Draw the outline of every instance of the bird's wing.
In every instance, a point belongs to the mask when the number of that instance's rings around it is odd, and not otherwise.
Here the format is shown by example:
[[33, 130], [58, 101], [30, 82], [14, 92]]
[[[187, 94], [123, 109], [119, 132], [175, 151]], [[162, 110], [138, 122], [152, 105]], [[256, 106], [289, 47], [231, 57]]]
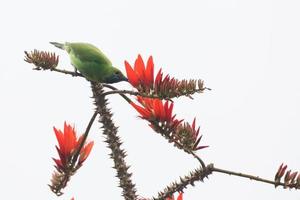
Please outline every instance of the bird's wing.
[[70, 52], [68, 53], [74, 54], [74, 56], [78, 58], [81, 62], [94, 62], [101, 65], [107, 65], [111, 66], [112, 64], [111, 62], [98, 48], [91, 44], [85, 43], [66, 43], [67, 49], [68, 47], [67, 51], [69, 50]]

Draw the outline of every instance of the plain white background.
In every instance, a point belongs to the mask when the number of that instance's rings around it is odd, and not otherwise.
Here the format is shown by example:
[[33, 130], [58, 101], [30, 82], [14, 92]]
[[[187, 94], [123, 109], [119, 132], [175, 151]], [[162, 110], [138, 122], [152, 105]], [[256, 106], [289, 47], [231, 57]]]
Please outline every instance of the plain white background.
[[[1, 199], [62, 199], [67, 200], [74, 196], [76, 200], [93, 199], [122, 199], [115, 174], [99, 124], [93, 124], [90, 139], [95, 141], [95, 147], [84, 165], [69, 183], [64, 195], [58, 198], [50, 192], [48, 186], [54, 166], [51, 157], [58, 157], [55, 149], [56, 141], [52, 127], [62, 128], [65, 120], [74, 125], [79, 133], [83, 133], [94, 109], [88, 82], [81, 78], [76, 78], [53, 72], [33, 71], [31, 66], [23, 61], [24, 55], [23, 51], [35, 49], [53, 51], [60, 55], [60, 68], [71, 69], [69, 59], [66, 54], [50, 45], [49, 41], [73, 41], [90, 42], [97, 46], [124, 72], [124, 59], [132, 63], [139, 52], [145, 59], [153, 54], [156, 70], [163, 66], [163, 71], [177, 78], [201, 78], [212, 91], [197, 95], [191, 100], [185, 97], [175, 100], [175, 111], [178, 117], [191, 122], [195, 116], [204, 136], [201, 144], [207, 144], [211, 147], [197, 153], [208, 163], [214, 163], [216, 167], [239, 171], [272, 179], [280, 163], [285, 161], [292, 170], [300, 170], [299, 148], [300, 92], [299, 66], [300, 62], [300, 3], [296, 0], [277, 1], [265, 0], [257, 0], [147, 1], [128, 0], [124, 1], [57, 1], [11, 0], [0, 2], [0, 43], [1, 67], [0, 80], [1, 102], [0, 107], [1, 129], [0, 150], [1, 154], [0, 177]], [[139, 193], [145, 197], [151, 197], [171, 182], [198, 166], [197, 162], [187, 155], [166, 142], [161, 136], [153, 132], [131, 107], [118, 96], [109, 96], [110, 106], [115, 114], [114, 118], [128, 154], [127, 160]], [[213, 199], [299, 199], [299, 191], [287, 190], [241, 178], [216, 173], [194, 187], [189, 186], [184, 193], [184, 200]], [[127, 82], [114, 85], [120, 88], [132, 89]]]

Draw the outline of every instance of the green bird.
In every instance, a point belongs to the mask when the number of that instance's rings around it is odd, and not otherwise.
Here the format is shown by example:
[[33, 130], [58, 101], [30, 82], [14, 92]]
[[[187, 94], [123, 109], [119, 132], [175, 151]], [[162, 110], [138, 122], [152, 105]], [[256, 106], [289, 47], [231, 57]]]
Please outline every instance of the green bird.
[[70, 43], [66, 42], [65, 44], [54, 42], [49, 42], [58, 48], [65, 50], [70, 55], [71, 64], [75, 67], [75, 71], [79, 71], [87, 80], [94, 81], [104, 83], [116, 83], [122, 81], [128, 81], [128, 79], [124, 76], [120, 70], [114, 67], [109, 59], [95, 46], [91, 44], [87, 43]]

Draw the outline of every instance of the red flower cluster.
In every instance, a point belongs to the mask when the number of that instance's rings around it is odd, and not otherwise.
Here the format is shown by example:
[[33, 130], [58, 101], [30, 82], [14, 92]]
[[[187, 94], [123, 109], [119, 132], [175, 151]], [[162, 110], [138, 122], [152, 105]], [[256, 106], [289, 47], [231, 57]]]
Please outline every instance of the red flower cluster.
[[[139, 54], [138, 57], [135, 62], [134, 66], [134, 70], [131, 66], [126, 60], [125, 62], [125, 66], [128, 78], [128, 80], [132, 85], [132, 86], [137, 88], [145, 92], [149, 92], [153, 89], [154, 77], [154, 67], [153, 60], [152, 56], [150, 56], [147, 62], [147, 66], [146, 67], [142, 58]], [[157, 77], [155, 81], [156, 83], [157, 79]]]
[[155, 131], [161, 134], [171, 142], [175, 142], [175, 146], [176, 146], [187, 151], [194, 151], [208, 147], [209, 146], [198, 146], [201, 140], [202, 136], [199, 137], [200, 128], [196, 129], [196, 125], [195, 118], [191, 126], [189, 123], [182, 123], [183, 120], [179, 120], [175, 118], [177, 116], [172, 114], [173, 109], [174, 105], [172, 102], [170, 105], [168, 100], [164, 104], [163, 101], [159, 99], [148, 98], [139, 96], [136, 98], [140, 105], [134, 104], [136, 103], [131, 102], [131, 105], [140, 113], [140, 117], [150, 122], [150, 127]]
[[296, 172], [292, 172], [291, 170], [286, 171], [287, 169], [287, 165], [285, 165], [282, 163], [279, 168], [275, 176], [275, 182], [278, 183], [275, 187], [280, 183], [282, 177], [284, 177], [284, 188], [291, 188], [300, 189], [300, 173]]
[[52, 176], [50, 188], [55, 194], [59, 196], [63, 194], [61, 191], [64, 187], [65, 188], [70, 178], [82, 165], [89, 155], [92, 149], [94, 142], [92, 141], [87, 144], [84, 144], [85, 142], [83, 138], [84, 136], [77, 138], [76, 133], [73, 127], [64, 122], [64, 131], [59, 130], [54, 127], [54, 131], [58, 142], [58, 146], [56, 146], [59, 155], [59, 159], [52, 158], [55, 162], [55, 168], [58, 170], [54, 172]]
[[54, 127], [54, 131], [60, 147], [56, 146], [59, 156], [60, 159], [57, 159], [53, 158], [56, 164], [56, 167], [58, 171], [67, 172], [72, 162], [76, 161], [74, 157], [76, 152], [79, 151], [79, 157], [78, 161], [77, 166], [81, 166], [82, 164], [86, 159], [90, 153], [92, 149], [94, 142], [92, 141], [85, 145], [79, 150], [81, 142], [82, 142], [82, 136], [78, 138], [77, 137], [74, 128], [69, 125], [65, 123], [64, 124], [64, 131], [58, 130]]
[[157, 125], [160, 124], [160, 128], [169, 132], [170, 132], [174, 131], [176, 127], [180, 124], [182, 120], [175, 119], [176, 115], [172, 115], [174, 103], [170, 104], [167, 100], [164, 104], [163, 101], [159, 99], [148, 98], [139, 96], [137, 96], [137, 100], [140, 104], [141, 106], [138, 105], [132, 102], [131, 101], [131, 105], [142, 115], [140, 117], [150, 122], [150, 126], [155, 130], [157, 131]]
[[161, 98], [170, 98], [177, 97], [185, 95], [185, 96], [189, 96], [197, 92], [202, 92], [207, 88], [205, 88], [202, 80], [184, 80], [180, 81], [167, 75], [163, 77], [162, 69], [160, 69], [154, 80], [154, 65], [152, 56], [149, 57], [146, 66], [140, 54], [138, 56], [132, 69], [131, 65], [125, 60], [125, 66], [128, 79], [129, 83], [139, 91], [140, 93], [155, 96]]
[[139, 96], [137, 96], [137, 97], [138, 102], [144, 107], [142, 107], [132, 102], [131, 101], [131, 105], [142, 115], [140, 117], [144, 119], [148, 119], [152, 121], [156, 121], [179, 124], [178, 123], [179, 121], [175, 119], [176, 115], [172, 115], [174, 105], [173, 102], [170, 105], [168, 100], [164, 104], [163, 101], [159, 99], [148, 98]]

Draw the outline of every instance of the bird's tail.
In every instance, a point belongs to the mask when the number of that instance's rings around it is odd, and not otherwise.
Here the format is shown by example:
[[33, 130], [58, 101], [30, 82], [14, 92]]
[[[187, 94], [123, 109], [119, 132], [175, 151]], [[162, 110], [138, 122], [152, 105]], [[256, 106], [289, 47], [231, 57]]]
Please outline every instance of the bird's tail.
[[61, 43], [55, 42], [50, 42], [50, 44], [51, 44], [58, 48], [65, 50], [65, 45]]

